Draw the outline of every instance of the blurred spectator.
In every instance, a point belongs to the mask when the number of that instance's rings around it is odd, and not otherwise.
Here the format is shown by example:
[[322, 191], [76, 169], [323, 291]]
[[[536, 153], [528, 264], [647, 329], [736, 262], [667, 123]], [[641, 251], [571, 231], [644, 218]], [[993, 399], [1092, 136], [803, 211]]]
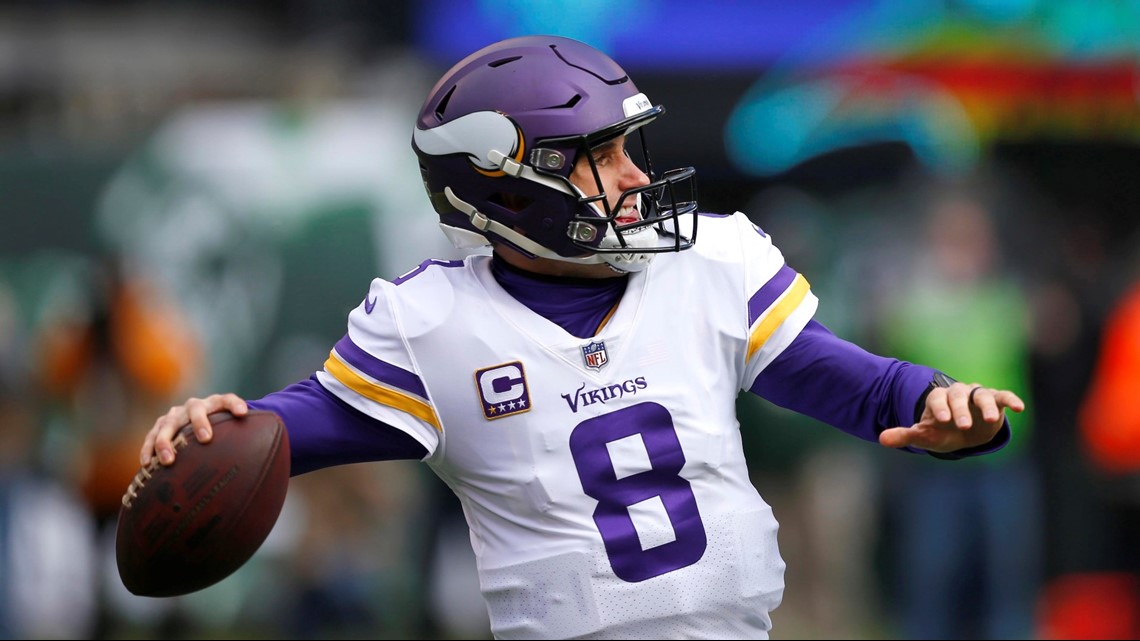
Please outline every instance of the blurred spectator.
[[27, 383], [27, 363], [19, 353], [26, 343], [17, 303], [4, 278], [0, 277], [0, 638], [86, 638], [94, 632], [96, 616], [96, 572], [95, 525], [75, 489], [69, 460], [58, 466], [48, 465], [42, 454], [44, 434], [39, 422], [36, 390]]
[[[141, 599], [132, 598], [120, 585], [114, 560], [114, 535], [123, 491], [138, 470], [137, 434], [170, 404], [172, 395], [185, 395], [199, 376], [201, 357], [196, 340], [174, 304], [139, 274], [129, 273], [113, 257], [76, 275], [67, 295], [54, 297], [43, 304], [34, 344], [32, 379], [45, 404], [42, 420], [66, 442], [74, 481], [97, 532], [90, 533], [90, 541], [97, 541], [98, 579], [100, 608], [96, 636], [110, 635]], [[142, 610], [168, 612], [170, 603], [153, 602]]]
[[[1029, 638], [1033, 632], [1033, 614], [1042, 564], [1041, 509], [1036, 468], [1027, 448], [1032, 418], [1028, 412], [1009, 418], [1014, 434], [1011, 444], [998, 454], [954, 465], [925, 457], [904, 457], [888, 460], [886, 485], [896, 535], [895, 590], [899, 631], [903, 638]], [[886, 354], [917, 362], [939, 362], [947, 373], [964, 382], [980, 381], [1024, 395], [1028, 389], [1030, 330], [1028, 303], [1020, 286], [1002, 264], [995, 218], [981, 195], [952, 186], [945, 193], [937, 193], [930, 202], [923, 243], [901, 289], [886, 310], [882, 330]]]
[[[1140, 474], [1140, 399], [1137, 395], [1140, 390], [1140, 283], [1136, 283], [1126, 292], [1105, 323], [1099, 357], [1090, 387], [1081, 409], [1080, 428], [1086, 453], [1100, 470], [1119, 479]], [[1140, 504], [1140, 493], [1135, 498]]]
[[[1140, 281], [1129, 286], [1110, 312], [1104, 326], [1094, 371], [1078, 417], [1078, 442], [1094, 470], [1095, 492], [1087, 500], [1104, 501], [1105, 521], [1100, 531], [1089, 533], [1097, 538], [1084, 544], [1099, 544], [1105, 547], [1099, 559], [1083, 571], [1064, 573], [1052, 581], [1041, 602], [1043, 636], [1047, 638], [1098, 638], [1113, 639], [1136, 638], [1140, 631], [1140, 552], [1137, 547], [1140, 536], [1140, 361]], [[1050, 615], [1060, 611], [1062, 616]]]
[[0, 393], [0, 558], [0, 638], [88, 638], [96, 627], [96, 572], [95, 525], [74, 489], [42, 468], [35, 453], [37, 431], [34, 415], [24, 399], [4, 389]]
[[350, 465], [326, 470], [324, 474], [296, 476], [290, 482], [290, 493], [300, 502], [299, 542], [285, 563], [292, 584], [282, 599], [287, 611], [278, 614], [279, 634], [302, 639], [333, 638], [341, 639], [418, 636], [422, 612], [418, 589], [426, 581], [409, 561], [420, 544], [407, 519], [400, 516], [422, 508], [425, 502], [420, 494], [419, 470], [409, 462], [380, 466]]
[[[1034, 294], [1034, 322], [1033, 389], [1035, 420], [1034, 448], [1044, 471], [1042, 490], [1047, 499], [1043, 528], [1046, 554], [1045, 583], [1037, 608], [1038, 638], [1136, 638], [1118, 635], [1121, 627], [1132, 628], [1119, 617], [1105, 617], [1105, 611], [1128, 616], [1117, 604], [1132, 601], [1124, 573], [1113, 573], [1115, 526], [1107, 490], [1113, 485], [1084, 451], [1079, 409], [1094, 372], [1102, 338], [1104, 320], [1121, 290], [1120, 279], [1128, 271], [1119, 269], [1113, 246], [1123, 239], [1110, 231], [1112, 216], [1092, 196], [1095, 192], [1119, 193], [1105, 184], [1084, 191], [1058, 215], [1033, 221], [1035, 246], [1049, 249], [1033, 257], [1038, 285]], [[1087, 182], [1090, 178], [1063, 166], [1060, 175]]]
[[1140, 635], [1140, 578], [1131, 572], [1074, 572], [1051, 580], [1043, 592], [1039, 608], [1040, 616], [1039, 639], [1137, 639]]

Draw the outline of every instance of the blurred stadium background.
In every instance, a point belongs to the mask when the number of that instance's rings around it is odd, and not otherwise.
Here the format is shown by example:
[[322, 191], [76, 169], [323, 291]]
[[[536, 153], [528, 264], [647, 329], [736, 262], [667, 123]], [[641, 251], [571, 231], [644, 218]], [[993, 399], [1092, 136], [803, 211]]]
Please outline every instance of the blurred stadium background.
[[188, 396], [229, 389], [253, 398], [306, 376], [321, 363], [374, 276], [395, 277], [427, 257], [451, 257], [424, 196], [409, 144], [413, 115], [439, 73], [477, 47], [514, 34], [551, 33], [579, 38], [609, 52], [668, 114], [648, 132], [658, 167], [697, 166], [703, 211], [743, 211], [768, 231], [821, 297], [820, 320], [873, 351], [939, 365], [954, 376], [1018, 390], [1032, 409], [1014, 419], [1015, 445], [991, 460], [951, 464], [888, 452], [747, 397], [739, 402], [755, 483], [777, 512], [788, 570], [785, 604], [774, 614], [775, 638], [1136, 638], [1140, 633], [1140, 380], [1137, 313], [1124, 304], [1140, 277], [1140, 0], [625, 0], [305, 0], [226, 2], [215, 0], [25, 0], [0, 3], [0, 638], [488, 638], [487, 626], [457, 503], [416, 464], [353, 466], [295, 478], [280, 525], [249, 566], [217, 586], [177, 600], [132, 598], [118, 582], [111, 545], [120, 494], [135, 472], [138, 443], [157, 415]]

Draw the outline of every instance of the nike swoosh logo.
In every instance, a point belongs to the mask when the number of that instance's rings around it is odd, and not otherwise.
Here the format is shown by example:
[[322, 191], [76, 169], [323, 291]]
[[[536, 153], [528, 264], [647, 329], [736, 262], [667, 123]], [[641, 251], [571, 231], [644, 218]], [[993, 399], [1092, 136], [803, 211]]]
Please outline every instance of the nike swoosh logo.
[[366, 314], [371, 314], [376, 304], [377, 299], [373, 298], [366, 298], [364, 305]]

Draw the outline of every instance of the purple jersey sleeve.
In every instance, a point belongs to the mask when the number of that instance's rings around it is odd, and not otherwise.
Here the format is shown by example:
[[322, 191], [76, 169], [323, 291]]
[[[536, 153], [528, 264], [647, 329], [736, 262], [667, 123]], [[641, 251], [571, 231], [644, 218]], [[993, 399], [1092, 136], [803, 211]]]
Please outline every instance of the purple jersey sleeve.
[[371, 418], [351, 407], [326, 390], [313, 376], [247, 404], [252, 409], [274, 411], [280, 416], [288, 431], [291, 454], [291, 475], [297, 475], [325, 467], [343, 464], [398, 459], [422, 459], [427, 453], [423, 445], [403, 431]]
[[[837, 336], [813, 319], [784, 351], [757, 377], [750, 391], [780, 406], [814, 418], [862, 439], [877, 442], [879, 434], [886, 428], [912, 425], [916, 420], [917, 407], [935, 372], [932, 368], [874, 355]], [[958, 458], [987, 453], [1001, 448], [1008, 442], [1010, 434], [1008, 423], [989, 444], [952, 453], [935, 455], [941, 458]], [[926, 452], [913, 448], [904, 448], [913, 452]]]

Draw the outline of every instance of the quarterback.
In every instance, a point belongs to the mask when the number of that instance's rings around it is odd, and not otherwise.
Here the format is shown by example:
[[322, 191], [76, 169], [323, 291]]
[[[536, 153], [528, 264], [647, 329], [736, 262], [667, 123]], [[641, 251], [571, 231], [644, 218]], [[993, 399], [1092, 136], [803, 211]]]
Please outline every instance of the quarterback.
[[961, 383], [930, 367], [873, 355], [837, 337], [812, 318], [818, 304], [805, 277], [787, 264], [770, 237], [742, 214], [716, 215], [698, 211], [693, 168], [657, 172], [652, 166], [643, 130], [663, 114], [612, 59], [579, 41], [535, 35], [503, 41], [473, 53], [446, 73], [428, 95], [410, 137], [443, 231], [460, 247], [491, 246], [493, 251], [454, 261], [428, 260], [391, 282], [376, 278], [347, 320], [347, 331], [312, 377], [250, 403], [230, 393], [191, 399], [157, 419], [142, 445], [141, 460], [174, 461], [171, 435], [190, 422], [203, 442], [212, 436], [207, 414], [223, 409], [241, 415], [250, 408], [277, 411], [290, 432], [293, 475], [350, 462], [421, 459], [452, 489], [463, 505], [494, 635], [499, 638], [766, 638], [783, 591], [783, 570], [773, 512], [750, 482], [734, 406], [742, 389], [859, 437], [920, 455], [956, 458], [996, 451], [1011, 437], [1004, 411], [1022, 411], [1023, 403], [1013, 392]]

